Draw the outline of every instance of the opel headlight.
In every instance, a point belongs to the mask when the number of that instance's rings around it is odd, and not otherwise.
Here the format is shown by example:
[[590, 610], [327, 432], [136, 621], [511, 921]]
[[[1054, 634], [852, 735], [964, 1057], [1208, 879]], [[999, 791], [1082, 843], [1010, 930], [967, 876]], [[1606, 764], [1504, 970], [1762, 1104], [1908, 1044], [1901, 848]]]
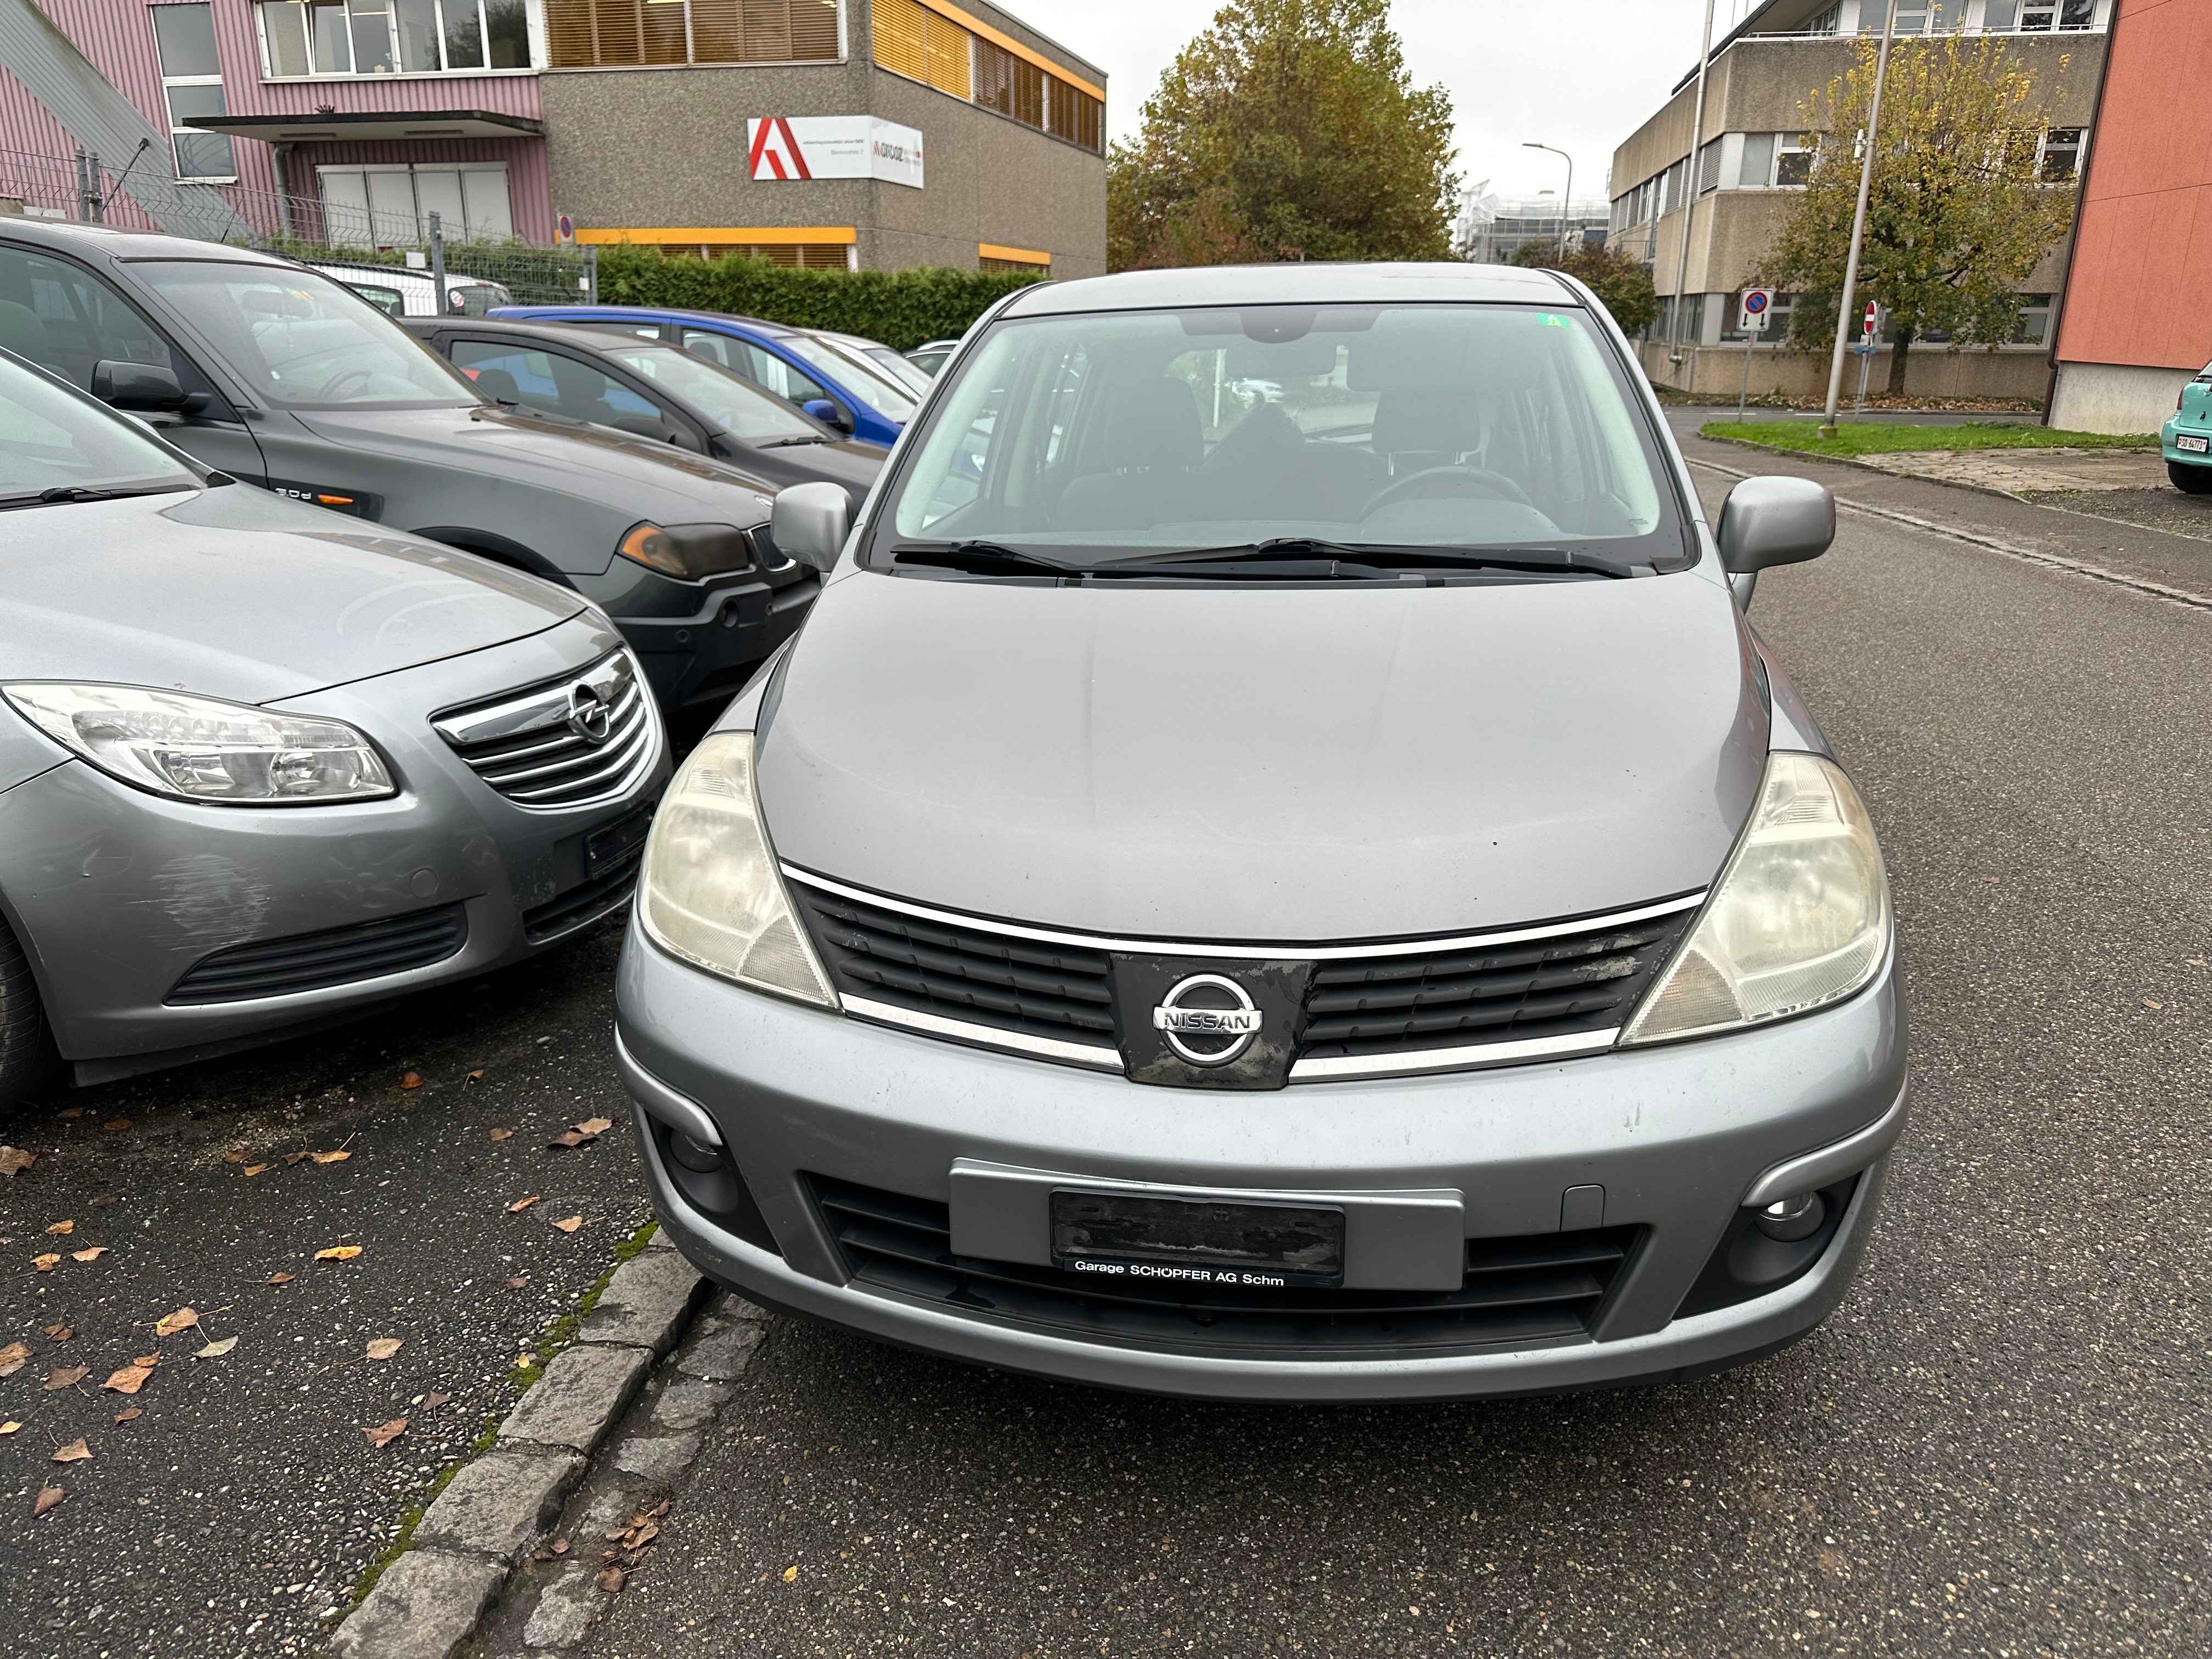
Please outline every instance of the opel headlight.
[[1841, 1000], [1863, 988], [1879, 969], [1890, 947], [1893, 925], [1883, 866], [1864, 806], [1842, 769], [1820, 756], [1778, 751], [1770, 757], [1757, 808], [1692, 932], [1633, 1017], [1620, 1040], [1626, 1044], [1704, 1035], [1790, 1017]]
[[123, 685], [19, 683], [0, 686], [0, 692], [22, 716], [72, 752], [124, 782], [166, 796], [213, 804], [259, 805], [323, 804], [383, 798], [397, 793], [389, 770], [368, 738], [352, 726], [334, 720], [285, 714], [179, 692]]
[[642, 866], [641, 915], [647, 934], [672, 955], [732, 982], [836, 1010], [839, 1004], [791, 907], [760, 817], [753, 776], [754, 738], [751, 733], [720, 732], [708, 735], [685, 761], [658, 809]]

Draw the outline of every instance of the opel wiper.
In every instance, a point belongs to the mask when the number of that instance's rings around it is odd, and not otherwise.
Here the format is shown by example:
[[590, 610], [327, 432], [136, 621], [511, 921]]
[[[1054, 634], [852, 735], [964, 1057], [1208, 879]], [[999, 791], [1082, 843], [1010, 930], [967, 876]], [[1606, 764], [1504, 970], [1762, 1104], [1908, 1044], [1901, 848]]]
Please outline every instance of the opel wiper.
[[1393, 569], [1498, 569], [1534, 572], [1587, 573], [1624, 578], [1632, 574], [1627, 563], [1596, 553], [1549, 547], [1451, 548], [1425, 544], [1350, 544], [1312, 538], [1285, 537], [1258, 542], [1152, 556], [1125, 562], [1158, 567], [1207, 563], [1264, 562], [1290, 553], [1304, 553], [1347, 559]]
[[830, 440], [817, 434], [805, 434], [779, 439], [763, 442], [755, 447], [765, 449], [789, 447], [827, 444]]
[[1091, 574], [1093, 568], [1066, 563], [985, 540], [969, 540], [942, 545], [904, 544], [892, 550], [895, 564], [939, 568], [980, 574], [1041, 574], [1063, 578]]
[[177, 493], [197, 487], [192, 481], [137, 486], [94, 487], [72, 485], [54, 486], [33, 493], [0, 498], [0, 510], [54, 504], [71, 504], [107, 501], [156, 494]]

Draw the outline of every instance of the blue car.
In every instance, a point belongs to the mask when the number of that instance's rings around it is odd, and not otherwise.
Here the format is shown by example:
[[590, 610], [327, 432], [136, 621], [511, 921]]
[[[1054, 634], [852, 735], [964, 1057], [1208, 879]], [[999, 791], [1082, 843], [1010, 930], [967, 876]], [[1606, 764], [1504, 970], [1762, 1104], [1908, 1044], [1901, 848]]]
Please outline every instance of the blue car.
[[2161, 433], [2161, 443], [2170, 480], [2179, 490], [2193, 495], [2212, 494], [2212, 363], [2209, 365], [2182, 389], [2177, 400], [2177, 413], [2166, 422]]
[[615, 329], [678, 344], [756, 382], [854, 439], [889, 447], [919, 406], [915, 393], [854, 354], [805, 331], [759, 319], [707, 312], [638, 307], [540, 306], [498, 307], [489, 313], [493, 318], [562, 321]]

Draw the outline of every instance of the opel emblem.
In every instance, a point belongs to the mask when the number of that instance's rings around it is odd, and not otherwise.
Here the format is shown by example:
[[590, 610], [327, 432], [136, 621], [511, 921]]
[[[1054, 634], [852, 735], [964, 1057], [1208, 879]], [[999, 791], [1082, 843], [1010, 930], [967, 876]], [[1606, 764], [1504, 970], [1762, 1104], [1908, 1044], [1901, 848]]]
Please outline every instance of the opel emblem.
[[567, 724], [578, 737], [596, 746], [605, 744], [611, 733], [612, 716], [609, 705], [593, 687], [580, 684], [572, 688]]
[[1243, 987], [1231, 978], [1214, 973], [1189, 975], [1173, 986], [1152, 1012], [1152, 1022], [1175, 1054], [1193, 1066], [1212, 1067], [1228, 1065], [1241, 1057], [1252, 1045], [1263, 1024], [1263, 1017]]

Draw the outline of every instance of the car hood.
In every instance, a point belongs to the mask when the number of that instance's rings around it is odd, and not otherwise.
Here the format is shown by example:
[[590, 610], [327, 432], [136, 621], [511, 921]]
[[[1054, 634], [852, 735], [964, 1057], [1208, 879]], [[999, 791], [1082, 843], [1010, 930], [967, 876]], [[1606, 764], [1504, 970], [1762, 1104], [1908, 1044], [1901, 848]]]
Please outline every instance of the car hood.
[[173, 688], [256, 704], [388, 672], [538, 632], [580, 612], [583, 602], [560, 587], [450, 548], [387, 532], [242, 484], [191, 493], [0, 512], [0, 670], [8, 678], [106, 681]]
[[502, 485], [565, 495], [599, 506], [611, 503], [661, 522], [720, 522], [750, 529], [767, 520], [769, 501], [733, 467], [659, 442], [606, 428], [561, 424], [490, 405], [428, 409], [346, 409], [300, 412], [298, 417], [313, 433], [331, 441], [483, 474]]
[[1601, 912], [1698, 890], [1713, 879], [1751, 808], [1765, 757], [1769, 716], [1753, 647], [1725, 587], [1698, 571], [1655, 578], [1447, 588], [1066, 587], [852, 574], [823, 592], [771, 690], [757, 770], [764, 813], [780, 856], [797, 866], [894, 896], [985, 915], [1114, 934], [1200, 940], [1316, 942], [1466, 931]]

